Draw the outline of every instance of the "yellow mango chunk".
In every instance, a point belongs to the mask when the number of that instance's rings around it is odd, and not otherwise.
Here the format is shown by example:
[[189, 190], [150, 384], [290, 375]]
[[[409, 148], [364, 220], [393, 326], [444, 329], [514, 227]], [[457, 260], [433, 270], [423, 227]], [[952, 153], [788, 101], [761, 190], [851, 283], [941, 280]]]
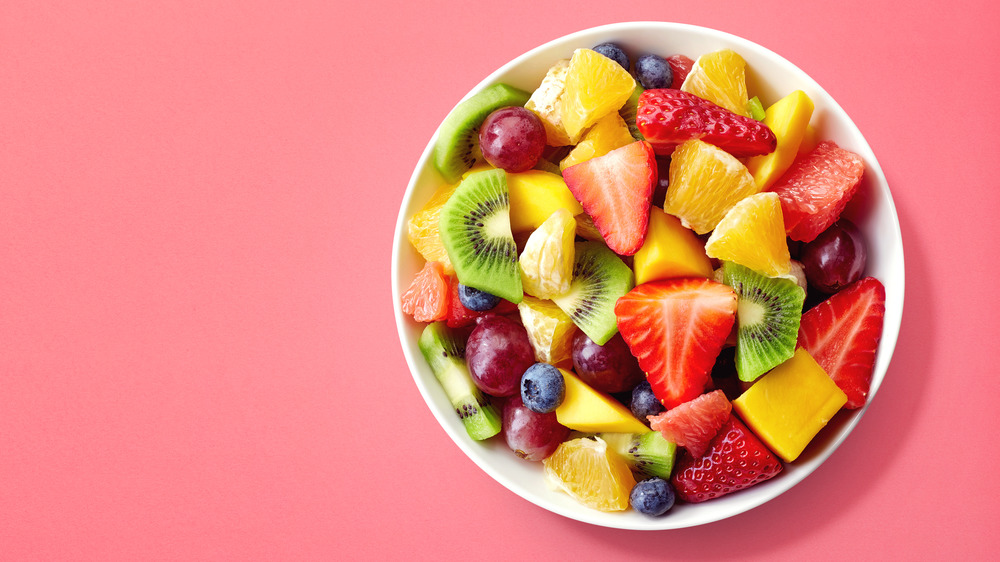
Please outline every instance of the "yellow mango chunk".
[[558, 209], [563, 208], [569, 210], [573, 216], [583, 212], [582, 206], [574, 197], [560, 175], [540, 170], [530, 170], [525, 172], [507, 174], [507, 185], [509, 193], [511, 231], [515, 233], [535, 230]]
[[559, 164], [560, 171], [568, 167], [606, 154], [615, 149], [635, 142], [627, 125], [618, 112], [612, 112], [598, 120], [596, 124], [586, 132], [583, 138]]
[[683, 226], [678, 218], [668, 214], [659, 208], [654, 206], [651, 211], [646, 238], [642, 246], [633, 257], [636, 285], [655, 280], [677, 277], [711, 277], [713, 273], [711, 262], [705, 252], [704, 245], [693, 231]]
[[650, 431], [648, 427], [632, 415], [631, 411], [609, 395], [594, 389], [581, 380], [572, 372], [560, 369], [565, 381], [565, 397], [562, 403], [555, 411], [559, 423], [571, 429], [586, 433], [617, 432], [644, 433]]
[[804, 348], [798, 348], [792, 358], [779, 365], [763, 376], [752, 386], [733, 402], [734, 407], [742, 419], [767, 446], [786, 462], [794, 461], [813, 438], [846, 403], [847, 397]]
[[769, 154], [752, 157], [747, 161], [747, 167], [753, 176], [756, 184], [763, 190], [767, 189], [789, 168], [798, 152], [809, 123], [814, 107], [812, 100], [802, 90], [795, 90], [766, 109], [763, 123], [769, 127], [777, 138], [776, 149]]

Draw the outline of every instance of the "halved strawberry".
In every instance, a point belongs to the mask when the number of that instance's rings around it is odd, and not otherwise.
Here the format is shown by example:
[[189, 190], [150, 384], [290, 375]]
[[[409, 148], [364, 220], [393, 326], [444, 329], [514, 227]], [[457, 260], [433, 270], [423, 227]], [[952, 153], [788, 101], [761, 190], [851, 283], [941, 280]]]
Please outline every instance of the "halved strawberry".
[[730, 415], [718, 433], [711, 441], [705, 454], [697, 457], [688, 453], [681, 456], [676, 465], [671, 480], [678, 497], [685, 501], [695, 503], [719, 497], [754, 485], [767, 480], [780, 473], [783, 467], [780, 461], [736, 416]]
[[846, 287], [804, 314], [801, 319], [797, 345], [805, 348], [848, 397], [848, 401], [844, 407], [848, 409], [860, 408], [866, 402], [883, 325], [885, 306], [885, 288], [876, 278], [866, 277]]
[[701, 457], [707, 449], [710, 442], [730, 416], [732, 405], [722, 390], [714, 390], [660, 414], [648, 417], [652, 429], [661, 432], [666, 440], [685, 448], [695, 457]]
[[654, 393], [666, 408], [673, 408], [702, 394], [710, 380], [711, 370], [735, 322], [737, 306], [737, 296], [730, 287], [705, 278], [677, 278], [641, 284], [618, 300], [615, 307], [618, 328], [645, 373]]
[[493, 314], [504, 315], [514, 313], [518, 311], [517, 305], [509, 301], [503, 299], [492, 309], [485, 311], [474, 311], [469, 309], [462, 304], [458, 294], [458, 281], [454, 278], [450, 278], [450, 295], [446, 321], [448, 328], [461, 328], [473, 325], [477, 319], [488, 314]]
[[644, 92], [639, 98], [636, 122], [640, 132], [651, 145], [656, 154], [670, 155], [676, 146], [688, 140], [699, 139], [723, 149], [738, 158], [771, 153], [776, 149], [777, 138], [768, 126], [751, 118], [739, 115], [690, 93], [674, 89], [651, 89]]
[[409, 286], [401, 296], [401, 307], [404, 313], [411, 315], [417, 322], [430, 322], [444, 320], [448, 314], [450, 295], [449, 278], [444, 272], [442, 264], [436, 261], [426, 262], [422, 269], [417, 273]]
[[610, 249], [620, 255], [634, 255], [645, 241], [653, 189], [657, 181], [657, 166], [652, 148], [645, 141], [637, 141], [600, 156], [566, 168], [563, 172], [563, 177], [570, 190], [592, 220]]

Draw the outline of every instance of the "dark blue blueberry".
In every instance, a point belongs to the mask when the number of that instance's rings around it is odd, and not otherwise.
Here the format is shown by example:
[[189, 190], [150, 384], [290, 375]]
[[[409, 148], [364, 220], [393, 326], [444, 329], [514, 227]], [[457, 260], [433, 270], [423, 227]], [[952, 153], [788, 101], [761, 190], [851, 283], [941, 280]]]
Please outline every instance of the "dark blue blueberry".
[[664, 479], [657, 477], [653, 477], [639, 482], [633, 487], [630, 493], [630, 503], [636, 511], [653, 517], [662, 515], [673, 507], [675, 500], [675, 494], [672, 485]]
[[642, 381], [632, 389], [630, 408], [634, 416], [648, 424], [647, 416], [662, 413], [665, 409], [661, 402], [655, 396], [648, 381]]
[[537, 413], [551, 413], [562, 403], [565, 396], [565, 382], [563, 376], [556, 367], [546, 363], [535, 363], [524, 372], [521, 381], [521, 400], [527, 408]]
[[592, 50], [601, 54], [617, 62], [627, 71], [630, 69], [630, 62], [628, 57], [621, 47], [614, 43], [608, 42], [595, 46]]
[[491, 294], [474, 288], [459, 284], [459, 291], [458, 289], [459, 298], [463, 306], [473, 311], [486, 311], [495, 307], [501, 301], [500, 297]]
[[654, 54], [646, 54], [639, 57], [636, 62], [636, 75], [642, 87], [646, 89], [665, 88], [669, 88], [673, 81], [673, 73], [669, 64], [664, 58]]

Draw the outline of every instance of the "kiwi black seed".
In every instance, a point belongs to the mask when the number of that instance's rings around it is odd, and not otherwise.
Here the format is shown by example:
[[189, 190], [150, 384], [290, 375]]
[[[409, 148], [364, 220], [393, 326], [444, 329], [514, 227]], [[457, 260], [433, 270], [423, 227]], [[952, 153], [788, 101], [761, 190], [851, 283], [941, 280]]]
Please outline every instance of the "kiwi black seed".
[[738, 324], [735, 362], [739, 379], [745, 382], [751, 382], [774, 367], [792, 357], [795, 350], [805, 293], [795, 281], [787, 278], [772, 278], [733, 262], [723, 262], [723, 282], [731, 287], [738, 294], [738, 307], [737, 316]]
[[585, 241], [575, 243], [575, 258], [573, 270], [573, 277], [569, 291], [565, 294], [552, 299], [590, 339], [599, 345], [604, 345], [618, 331], [614, 307], [618, 299], [634, 287], [634, 276], [632, 270], [624, 263], [622, 259], [601, 242]]
[[610, 448], [624, 458], [632, 470], [648, 477], [654, 476], [669, 479], [673, 468], [676, 454], [676, 444], [666, 440], [659, 431], [652, 431], [641, 434], [633, 433], [603, 433], [598, 435], [607, 442]]
[[645, 138], [638, 129], [637, 124], [638, 101], [641, 94], [646, 90], [637, 82], [633, 93], [619, 111], [619, 114], [626, 124], [633, 138], [637, 140], [645, 140]]
[[501, 419], [495, 407], [473, 382], [464, 358], [464, 340], [459, 337], [458, 332], [447, 327], [444, 322], [437, 322], [426, 325], [418, 341], [418, 347], [442, 387], [469, 435], [475, 440], [482, 440], [496, 435], [501, 430]]
[[439, 223], [441, 239], [460, 283], [516, 303], [522, 300], [523, 295], [516, 243], [511, 232], [509, 213], [509, 195], [505, 171], [497, 169], [491, 169], [468, 174], [442, 208]]
[[440, 126], [432, 157], [433, 164], [448, 183], [454, 183], [460, 180], [462, 175], [471, 168], [480, 154], [478, 141], [479, 129], [486, 117], [494, 110], [508, 106], [522, 106], [528, 101], [530, 93], [499, 82], [484, 89], [458, 104], [449, 114]]

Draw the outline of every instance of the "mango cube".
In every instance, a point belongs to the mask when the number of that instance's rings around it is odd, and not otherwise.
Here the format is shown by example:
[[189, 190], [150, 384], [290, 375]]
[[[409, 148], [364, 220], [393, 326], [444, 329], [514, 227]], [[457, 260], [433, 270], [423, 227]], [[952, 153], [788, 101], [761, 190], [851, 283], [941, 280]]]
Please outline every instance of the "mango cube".
[[845, 404], [848, 398], [804, 348], [798, 348], [792, 358], [772, 369], [733, 402], [733, 406], [744, 421], [765, 444], [787, 463], [795, 460], [814, 437]]
[[679, 219], [654, 206], [651, 211], [646, 238], [642, 246], [634, 256], [634, 271], [637, 285], [653, 280], [677, 277], [711, 277], [713, 273], [712, 264], [705, 252], [704, 245], [693, 231], [683, 226]]
[[609, 395], [592, 388], [571, 372], [560, 368], [565, 382], [565, 396], [563, 402], [555, 411], [558, 422], [571, 429], [586, 433], [614, 432], [623, 433], [643, 433], [651, 431], [648, 427], [632, 415], [629, 409]]
[[777, 138], [776, 150], [768, 154], [750, 158], [747, 162], [747, 167], [753, 176], [756, 184], [763, 190], [767, 189], [789, 168], [798, 152], [809, 123], [814, 107], [812, 100], [802, 90], [796, 90], [770, 106], [765, 112], [764, 124], [770, 128]]
[[584, 212], [582, 207], [573, 195], [560, 175], [540, 170], [531, 170], [524, 172], [507, 174], [507, 183], [509, 194], [511, 231], [516, 234], [536, 229], [558, 209], [563, 208], [568, 209], [573, 216]]

